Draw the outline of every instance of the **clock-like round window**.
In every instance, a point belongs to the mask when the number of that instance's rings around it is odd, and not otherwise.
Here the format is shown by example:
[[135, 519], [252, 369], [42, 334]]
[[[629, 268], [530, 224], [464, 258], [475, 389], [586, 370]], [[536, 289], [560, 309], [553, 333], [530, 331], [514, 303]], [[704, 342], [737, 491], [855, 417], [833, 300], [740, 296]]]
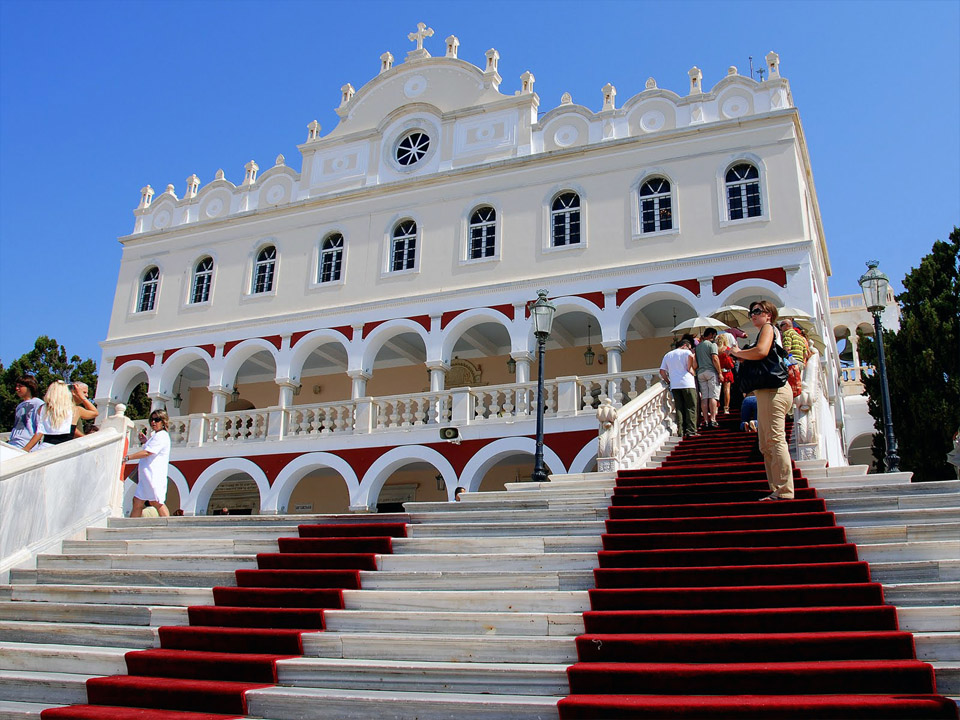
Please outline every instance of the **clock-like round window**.
[[430, 147], [430, 140], [429, 136], [418, 130], [404, 135], [397, 144], [395, 152], [396, 161], [402, 166], [408, 167], [417, 163], [425, 157]]

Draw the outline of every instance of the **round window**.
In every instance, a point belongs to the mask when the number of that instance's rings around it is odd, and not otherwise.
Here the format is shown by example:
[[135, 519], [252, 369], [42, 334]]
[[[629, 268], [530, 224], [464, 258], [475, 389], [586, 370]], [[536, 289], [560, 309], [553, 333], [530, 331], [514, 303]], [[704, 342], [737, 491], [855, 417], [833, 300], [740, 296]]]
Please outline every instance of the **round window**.
[[395, 155], [397, 162], [402, 166], [411, 166], [422, 160], [427, 153], [430, 147], [430, 140], [429, 136], [418, 130], [409, 133], [402, 137], [397, 144]]

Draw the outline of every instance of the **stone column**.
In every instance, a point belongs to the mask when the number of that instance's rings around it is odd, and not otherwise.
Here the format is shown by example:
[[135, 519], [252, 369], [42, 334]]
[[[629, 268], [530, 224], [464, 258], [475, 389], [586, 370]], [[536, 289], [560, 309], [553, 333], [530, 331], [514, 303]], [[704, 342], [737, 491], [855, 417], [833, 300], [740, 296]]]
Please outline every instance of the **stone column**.
[[858, 350], [858, 337], [854, 331], [848, 338], [849, 342], [851, 343], [852, 359], [854, 370], [854, 375], [852, 379], [862, 382], [860, 367], [860, 360]]
[[[511, 357], [517, 362], [515, 374], [517, 384], [526, 383], [530, 382], [531, 366], [534, 357], [528, 352], [520, 352], [518, 353], [511, 353]], [[518, 415], [526, 415], [531, 412], [532, 404], [536, 399], [531, 400], [528, 391], [518, 389], [515, 394], [514, 404]]]
[[441, 361], [430, 361], [425, 364], [430, 374], [430, 392], [439, 392], [445, 390], [445, 376], [450, 367], [448, 364]]
[[[622, 372], [622, 354], [624, 350], [624, 343], [621, 341], [603, 342], [602, 344], [607, 356], [607, 373], [613, 374]], [[606, 394], [613, 402], [616, 407], [621, 407], [623, 399], [619, 382], [612, 380], [607, 383]]]
[[352, 381], [352, 399], [355, 400], [367, 396], [366, 387], [366, 383], [373, 375], [362, 370], [353, 370], [346, 372]]
[[300, 386], [289, 378], [278, 378], [275, 383], [279, 386], [279, 391], [278, 406], [281, 408], [286, 408], [292, 405], [295, 390]]
[[158, 410], [166, 410], [166, 404], [171, 401], [171, 397], [162, 393], [147, 393], [151, 401], [151, 412]]
[[223, 386], [209, 386], [208, 389], [211, 394], [211, 406], [210, 413], [217, 414], [225, 412], [225, 407], [231, 394], [231, 390]]

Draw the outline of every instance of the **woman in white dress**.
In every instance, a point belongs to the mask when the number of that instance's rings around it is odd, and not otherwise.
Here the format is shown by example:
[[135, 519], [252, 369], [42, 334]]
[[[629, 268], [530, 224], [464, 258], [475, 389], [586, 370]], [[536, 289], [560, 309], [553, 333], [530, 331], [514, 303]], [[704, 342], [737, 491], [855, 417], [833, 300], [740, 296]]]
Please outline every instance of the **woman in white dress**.
[[171, 515], [165, 503], [168, 480], [167, 475], [171, 444], [168, 428], [168, 414], [162, 410], [153, 410], [148, 419], [153, 432], [142, 449], [124, 457], [124, 463], [133, 460], [139, 460], [138, 477], [138, 486], [134, 496], [130, 518], [141, 517], [147, 500], [156, 509], [162, 518]]

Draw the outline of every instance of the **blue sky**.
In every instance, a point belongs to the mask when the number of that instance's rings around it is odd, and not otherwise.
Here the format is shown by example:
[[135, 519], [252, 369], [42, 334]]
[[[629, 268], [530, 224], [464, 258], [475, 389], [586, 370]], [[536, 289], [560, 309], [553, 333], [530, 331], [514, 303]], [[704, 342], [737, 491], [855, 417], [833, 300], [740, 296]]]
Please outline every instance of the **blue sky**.
[[872, 257], [897, 283], [960, 219], [960, 3], [956, 0], [896, 2], [620, 2], [510, 1], [380, 2], [124, 1], [0, 1], [0, 360], [7, 364], [29, 350], [38, 334], [52, 335], [71, 352], [100, 361], [99, 341], [106, 337], [121, 253], [117, 237], [131, 233], [140, 187], [150, 183], [159, 195], [172, 182], [180, 196], [191, 172], [209, 183], [219, 167], [238, 184], [248, 159], [268, 168], [280, 152], [296, 170], [308, 122], [317, 118], [326, 132], [334, 127], [341, 86], [348, 82], [358, 88], [378, 73], [380, 55], [388, 49], [400, 60], [413, 45], [405, 38], [421, 20], [436, 30], [425, 46], [439, 56], [450, 33], [460, 37], [460, 57], [482, 67], [487, 48], [499, 50], [503, 92], [512, 93], [525, 69], [534, 73], [543, 111], [556, 106], [563, 91], [594, 110], [602, 106], [601, 86], [614, 83], [620, 103], [642, 90], [650, 75], [662, 86], [686, 95], [689, 67], [700, 66], [708, 89], [734, 64], [746, 75], [749, 55], [758, 68], [768, 50], [777, 50], [805, 127], [832, 265], [831, 295], [860, 292], [856, 280]]

